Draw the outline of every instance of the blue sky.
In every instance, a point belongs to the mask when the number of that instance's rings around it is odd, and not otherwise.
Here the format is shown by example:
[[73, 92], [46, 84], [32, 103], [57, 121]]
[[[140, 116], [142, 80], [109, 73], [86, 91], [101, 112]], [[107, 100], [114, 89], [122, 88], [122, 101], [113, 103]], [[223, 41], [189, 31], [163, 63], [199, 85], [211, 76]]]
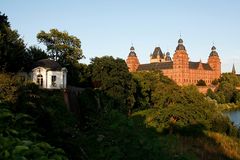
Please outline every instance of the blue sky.
[[176, 47], [180, 32], [191, 61], [204, 61], [206, 63], [211, 48], [214, 43], [220, 56], [222, 64], [222, 71], [225, 72], [231, 71], [233, 62], [239, 74], [240, 70], [240, 1], [236, 0], [200, 0], [196, 1], [192, 0], [67, 0], [43, 0], [39, 1], [27, 0], [1, 0], [0, 5], [0, 11], [6, 14], [9, 18], [12, 28], [17, 29], [20, 34], [28, 45], [39, 45], [44, 48], [45, 47], [37, 43], [36, 34], [42, 30], [48, 31], [52, 28], [56, 28], [63, 31], [67, 31], [69, 34], [77, 36], [82, 41], [82, 48], [86, 59], [79, 61], [83, 63], [90, 63], [89, 58], [106, 55], [110, 55], [126, 59], [132, 42], [141, 63], [149, 63], [149, 56], [155, 46], [160, 46], [164, 52], [169, 51], [172, 57]]

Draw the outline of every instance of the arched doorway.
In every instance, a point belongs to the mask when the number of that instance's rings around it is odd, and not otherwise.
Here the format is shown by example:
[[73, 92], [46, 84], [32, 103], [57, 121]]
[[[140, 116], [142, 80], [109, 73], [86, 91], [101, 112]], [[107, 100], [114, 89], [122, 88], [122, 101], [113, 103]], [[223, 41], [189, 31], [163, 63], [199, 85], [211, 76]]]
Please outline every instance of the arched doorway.
[[40, 74], [38, 74], [37, 77], [37, 84], [42, 87], [43, 85], [43, 76]]

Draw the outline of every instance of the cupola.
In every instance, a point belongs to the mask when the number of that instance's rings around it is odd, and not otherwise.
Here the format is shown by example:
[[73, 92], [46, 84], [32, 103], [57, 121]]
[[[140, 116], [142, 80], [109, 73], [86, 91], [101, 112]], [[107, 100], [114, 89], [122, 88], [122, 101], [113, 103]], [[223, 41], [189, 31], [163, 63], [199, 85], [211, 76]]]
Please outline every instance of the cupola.
[[210, 55], [208, 56], [218, 56], [218, 54], [216, 50], [216, 47], [214, 46], [212, 46]]
[[176, 50], [186, 50], [184, 45], [183, 44], [183, 40], [180, 38], [178, 41], [178, 47], [177, 45]]

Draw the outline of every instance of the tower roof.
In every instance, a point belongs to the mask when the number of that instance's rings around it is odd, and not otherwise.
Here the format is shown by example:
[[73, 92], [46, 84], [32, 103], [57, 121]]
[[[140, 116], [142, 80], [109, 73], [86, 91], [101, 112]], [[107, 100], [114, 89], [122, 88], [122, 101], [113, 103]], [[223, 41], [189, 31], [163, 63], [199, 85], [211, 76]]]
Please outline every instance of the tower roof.
[[216, 50], [216, 47], [214, 46], [212, 46], [211, 50], [212, 50], [209, 56], [218, 56], [218, 54]]
[[129, 56], [134, 57], [136, 57], [135, 48], [132, 46], [131, 45]]
[[180, 38], [178, 41], [178, 47], [177, 45], [176, 50], [186, 50], [184, 45], [183, 44], [183, 40]]
[[234, 74], [236, 74], [235, 65], [233, 63], [232, 72]]
[[172, 60], [170, 56], [170, 53], [168, 52], [167, 51], [165, 60], [167, 61], [171, 61]]
[[160, 47], [155, 47], [154, 51], [152, 55], [152, 58], [157, 58], [158, 54], [162, 60], [164, 57], [164, 56]]
[[179, 44], [183, 44], [183, 40], [180, 38], [178, 41]]

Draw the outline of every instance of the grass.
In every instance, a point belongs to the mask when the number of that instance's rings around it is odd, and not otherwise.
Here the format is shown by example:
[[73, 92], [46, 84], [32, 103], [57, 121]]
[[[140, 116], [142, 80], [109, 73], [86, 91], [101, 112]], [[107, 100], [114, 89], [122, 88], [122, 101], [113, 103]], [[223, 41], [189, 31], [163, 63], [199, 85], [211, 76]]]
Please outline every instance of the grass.
[[195, 160], [193, 159], [206, 160], [240, 160], [240, 140], [236, 138], [230, 137], [219, 133], [213, 132], [205, 131], [203, 135], [196, 137], [187, 136], [175, 135], [170, 135], [162, 136], [161, 135], [160, 140], [164, 145], [164, 151], [169, 157], [173, 157], [174, 159], [177, 157], [184, 157], [184, 159], [190, 159]]

